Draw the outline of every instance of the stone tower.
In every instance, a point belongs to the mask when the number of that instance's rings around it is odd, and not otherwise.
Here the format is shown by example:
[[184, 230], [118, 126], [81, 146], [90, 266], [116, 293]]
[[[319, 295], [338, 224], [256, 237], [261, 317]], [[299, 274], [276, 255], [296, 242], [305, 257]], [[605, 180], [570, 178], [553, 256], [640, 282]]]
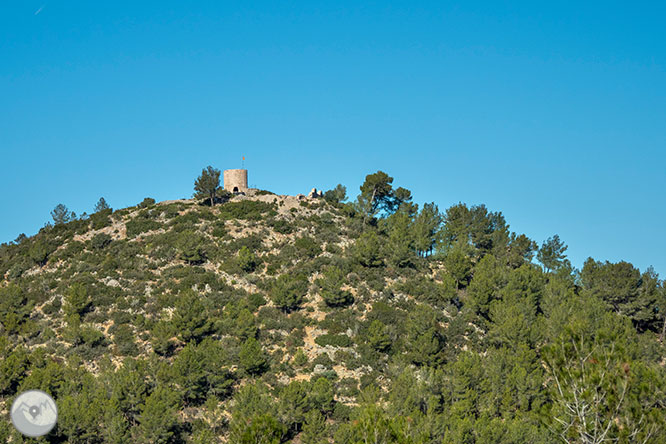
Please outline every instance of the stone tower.
[[247, 169], [231, 169], [227, 170], [224, 170], [224, 190], [234, 193], [243, 192], [247, 192], [248, 188], [248, 173]]

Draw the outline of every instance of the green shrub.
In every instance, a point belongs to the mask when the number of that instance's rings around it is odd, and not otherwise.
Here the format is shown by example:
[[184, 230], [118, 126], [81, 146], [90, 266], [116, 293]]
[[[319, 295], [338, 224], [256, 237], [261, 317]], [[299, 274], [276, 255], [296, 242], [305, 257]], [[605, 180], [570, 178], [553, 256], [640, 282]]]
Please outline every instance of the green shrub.
[[259, 262], [256, 256], [250, 249], [244, 246], [239, 250], [236, 260], [238, 267], [244, 272], [249, 273], [253, 272], [256, 268]]
[[323, 334], [315, 339], [315, 343], [321, 346], [325, 346], [329, 345], [337, 347], [352, 347], [353, 342], [349, 336], [340, 334], [342, 335]]
[[156, 202], [154, 198], [147, 197], [145, 198], [144, 198], [142, 202], [138, 204], [138, 208], [146, 208], [155, 204]]
[[340, 380], [338, 384], [338, 391], [341, 395], [350, 397], [354, 397], [360, 394], [358, 387], [359, 383], [356, 379], [349, 377]]
[[103, 249], [105, 247], [111, 243], [112, 237], [105, 233], [97, 233], [91, 240], [91, 245], [92, 249], [99, 250]]
[[176, 247], [179, 252], [179, 257], [186, 262], [190, 264], [199, 264], [204, 263], [207, 257], [205, 249], [205, 245], [206, 241], [205, 237], [198, 233], [193, 231], [183, 231], [178, 237], [176, 241]]
[[35, 238], [29, 248], [28, 253], [29, 258], [36, 264], [41, 266], [45, 265], [50, 254], [56, 250], [57, 246], [53, 240], [45, 238], [44, 236], [40, 236]]
[[342, 254], [342, 248], [335, 244], [330, 242], [326, 244], [325, 251], [334, 255], [338, 255]]
[[400, 333], [404, 332], [404, 328], [407, 318], [407, 314], [405, 311], [392, 306], [382, 301], [378, 301], [373, 304], [372, 309], [367, 315], [366, 321], [370, 322], [377, 320], [386, 325], [394, 326]]
[[274, 307], [265, 306], [260, 309], [258, 315], [258, 321], [264, 326], [262, 327], [268, 330], [282, 330], [291, 331], [291, 326], [288, 316], [282, 311]]
[[262, 348], [259, 342], [254, 338], [250, 337], [243, 344], [240, 350], [239, 355], [240, 365], [248, 374], [252, 374], [254, 375], [259, 374], [266, 370], [268, 366], [268, 357]]
[[260, 307], [266, 304], [266, 300], [261, 294], [257, 293], [252, 293], [248, 298], [248, 303], [249, 309], [253, 312], [257, 310]]
[[353, 296], [349, 291], [343, 290], [341, 287], [345, 281], [345, 274], [343, 270], [338, 267], [330, 266], [324, 270], [322, 279], [318, 280], [318, 282], [322, 289], [321, 289], [320, 293], [325, 303], [331, 307], [348, 305], [354, 301]]
[[302, 328], [306, 325], [308, 325], [309, 320], [298, 313], [293, 313], [290, 315], [285, 314], [284, 311], [280, 310], [275, 307], [264, 306], [259, 309], [258, 318], [259, 325], [260, 323], [263, 329], [270, 330], [282, 330], [290, 332], [294, 329]]
[[66, 246], [53, 253], [50, 257], [55, 261], [62, 260], [66, 260], [74, 258], [82, 252], [85, 248], [85, 244], [82, 242], [71, 240], [66, 244]]
[[178, 215], [170, 220], [168, 223], [168, 226], [173, 227], [175, 231], [181, 231], [185, 229], [191, 229], [197, 225], [200, 221], [200, 216], [198, 212], [194, 211], [189, 211], [182, 215]]
[[230, 220], [231, 219], [258, 220], [262, 220], [264, 215], [273, 216], [276, 214], [275, 205], [259, 201], [244, 200], [237, 202], [228, 202], [219, 206], [219, 214], [222, 219]]
[[332, 419], [340, 422], [344, 422], [348, 421], [352, 414], [352, 409], [351, 407], [341, 403], [335, 403], [334, 408], [332, 415]]
[[306, 278], [302, 276], [287, 274], [282, 274], [274, 282], [271, 288], [270, 293], [271, 298], [276, 306], [282, 309], [286, 312], [299, 308], [305, 298], [308, 287], [308, 282]]
[[379, 235], [374, 231], [367, 231], [361, 235], [352, 248], [352, 256], [354, 260], [364, 267], [379, 267], [383, 265], [384, 259], [382, 255], [381, 240]]
[[90, 220], [92, 229], [98, 230], [111, 225], [112, 224], [112, 220], [110, 216], [112, 213], [112, 209], [105, 209], [91, 215]]
[[322, 251], [318, 244], [313, 238], [308, 236], [304, 236], [299, 238], [295, 240], [294, 245], [299, 251], [303, 255], [310, 258], [313, 258], [320, 254]]
[[42, 312], [47, 315], [52, 315], [58, 312], [60, 307], [56, 307], [54, 303], [46, 303], [42, 308]]
[[263, 246], [263, 241], [262, 237], [258, 234], [252, 234], [248, 236], [236, 239], [228, 244], [228, 248], [233, 251], [238, 251], [245, 247], [246, 248], [251, 251], [261, 251]]
[[16, 263], [11, 266], [8, 271], [8, 276], [10, 280], [18, 279], [25, 272], [30, 269], [34, 265], [26, 259], [21, 259], [16, 261]]
[[283, 219], [273, 219], [267, 224], [270, 226], [277, 232], [282, 234], [286, 234], [293, 233], [294, 229], [293, 225], [289, 222]]
[[224, 221], [218, 221], [214, 223], [211, 233], [213, 237], [221, 239], [224, 238], [227, 234], [227, 230], [226, 230]]
[[327, 353], [320, 353], [312, 362], [312, 368], [313, 368], [318, 365], [321, 365], [327, 368], [331, 368], [334, 363], [330, 358]]
[[167, 220], [173, 219], [179, 215], [180, 211], [184, 210], [184, 205], [180, 203], [172, 203], [161, 207], [162, 212], [160, 216]]
[[138, 349], [136, 345], [133, 330], [129, 325], [123, 324], [117, 326], [113, 332], [113, 340], [119, 355], [128, 356], [136, 356], [138, 353]]
[[389, 333], [389, 330], [385, 324], [378, 320], [373, 320], [368, 328], [367, 337], [367, 343], [374, 349], [380, 352], [385, 352], [390, 348], [393, 341]]
[[411, 278], [395, 286], [396, 291], [412, 296], [421, 301], [428, 302], [432, 304], [441, 305], [449, 302], [456, 294], [456, 282], [448, 275], [444, 275], [444, 283], [440, 284], [429, 278], [422, 276]]
[[126, 230], [128, 238], [132, 238], [142, 233], [159, 229], [162, 225], [156, 221], [144, 218], [138, 217], [131, 220], [126, 223]]
[[64, 299], [64, 310], [66, 315], [71, 315], [80, 316], [90, 309], [91, 305], [91, 301], [86, 286], [81, 283], [75, 283], [70, 286]]
[[103, 345], [106, 341], [103, 333], [95, 328], [90, 326], [85, 326], [81, 328], [81, 338], [83, 343], [91, 347], [95, 347]]
[[293, 360], [292, 362], [295, 367], [301, 368], [305, 366], [309, 361], [307, 356], [303, 351], [302, 349], [298, 349], [298, 350], [294, 356]]
[[328, 331], [328, 333], [335, 334], [346, 332], [348, 330], [354, 330], [358, 327], [360, 313], [354, 311], [350, 309], [338, 309], [330, 312], [323, 320], [319, 322], [319, 327]]

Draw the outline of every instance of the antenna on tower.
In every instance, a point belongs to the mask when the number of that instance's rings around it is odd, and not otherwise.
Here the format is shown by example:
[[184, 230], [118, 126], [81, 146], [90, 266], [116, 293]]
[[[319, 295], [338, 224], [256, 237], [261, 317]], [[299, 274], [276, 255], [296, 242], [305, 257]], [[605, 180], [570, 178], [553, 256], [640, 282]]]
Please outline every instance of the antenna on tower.
[[242, 169], [244, 169], [244, 164], [245, 156], [242, 156]]

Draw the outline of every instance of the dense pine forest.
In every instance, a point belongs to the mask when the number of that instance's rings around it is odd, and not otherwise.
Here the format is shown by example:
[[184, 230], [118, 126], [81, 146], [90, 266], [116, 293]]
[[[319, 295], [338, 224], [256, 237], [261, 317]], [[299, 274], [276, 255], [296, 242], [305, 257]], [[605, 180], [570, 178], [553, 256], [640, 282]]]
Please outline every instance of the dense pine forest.
[[[359, 191], [349, 197], [341, 184], [318, 198], [278, 195], [260, 189], [234, 195], [219, 189], [219, 171], [209, 168], [195, 181], [195, 198], [161, 202], [148, 198], [135, 206], [113, 211], [102, 198], [91, 214], [78, 217], [61, 204], [52, 212], [53, 220], [31, 238], [23, 235], [0, 248], [0, 410], [0, 442], [97, 443], [266, 443], [341, 444], [666, 443], [666, 377], [665, 366], [666, 290], [655, 270], [640, 270], [629, 263], [588, 259], [579, 271], [567, 260], [565, 241], [556, 236], [538, 242], [511, 230], [501, 212], [462, 203], [441, 211], [435, 204], [416, 205], [409, 190], [394, 185], [394, 179], [381, 171], [367, 176]], [[10, 424], [8, 410], [18, 393], [37, 388], [52, 394], [59, 408], [59, 423], [48, 436], [36, 439], [22, 437]]]

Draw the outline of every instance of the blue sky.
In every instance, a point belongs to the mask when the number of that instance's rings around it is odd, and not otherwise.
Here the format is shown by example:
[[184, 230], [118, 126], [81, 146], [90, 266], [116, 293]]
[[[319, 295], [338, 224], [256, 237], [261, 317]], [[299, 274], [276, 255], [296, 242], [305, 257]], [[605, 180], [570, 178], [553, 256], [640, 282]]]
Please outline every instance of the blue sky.
[[78, 213], [89, 212], [101, 195], [115, 208], [133, 205], [148, 196], [161, 200], [191, 196], [194, 179], [205, 165], [237, 169], [244, 154], [252, 185], [285, 194], [306, 193], [312, 186], [327, 189], [343, 182], [354, 197], [365, 175], [380, 169], [395, 177], [395, 184], [411, 189], [417, 202], [436, 202], [442, 210], [457, 202], [484, 203], [492, 210], [503, 212], [512, 229], [540, 242], [556, 233], [569, 245], [569, 257], [578, 268], [589, 255], [599, 260], [628, 260], [643, 269], [650, 265], [666, 275], [665, 201], [666, 121], [666, 7], [664, 2], [342, 2], [223, 2], [141, 1], [90, 2], [25, 0], [4, 3], [0, 17], [0, 149], [2, 154], [0, 242], [13, 240], [19, 233], [33, 234], [50, 218], [49, 211], [60, 201]]

